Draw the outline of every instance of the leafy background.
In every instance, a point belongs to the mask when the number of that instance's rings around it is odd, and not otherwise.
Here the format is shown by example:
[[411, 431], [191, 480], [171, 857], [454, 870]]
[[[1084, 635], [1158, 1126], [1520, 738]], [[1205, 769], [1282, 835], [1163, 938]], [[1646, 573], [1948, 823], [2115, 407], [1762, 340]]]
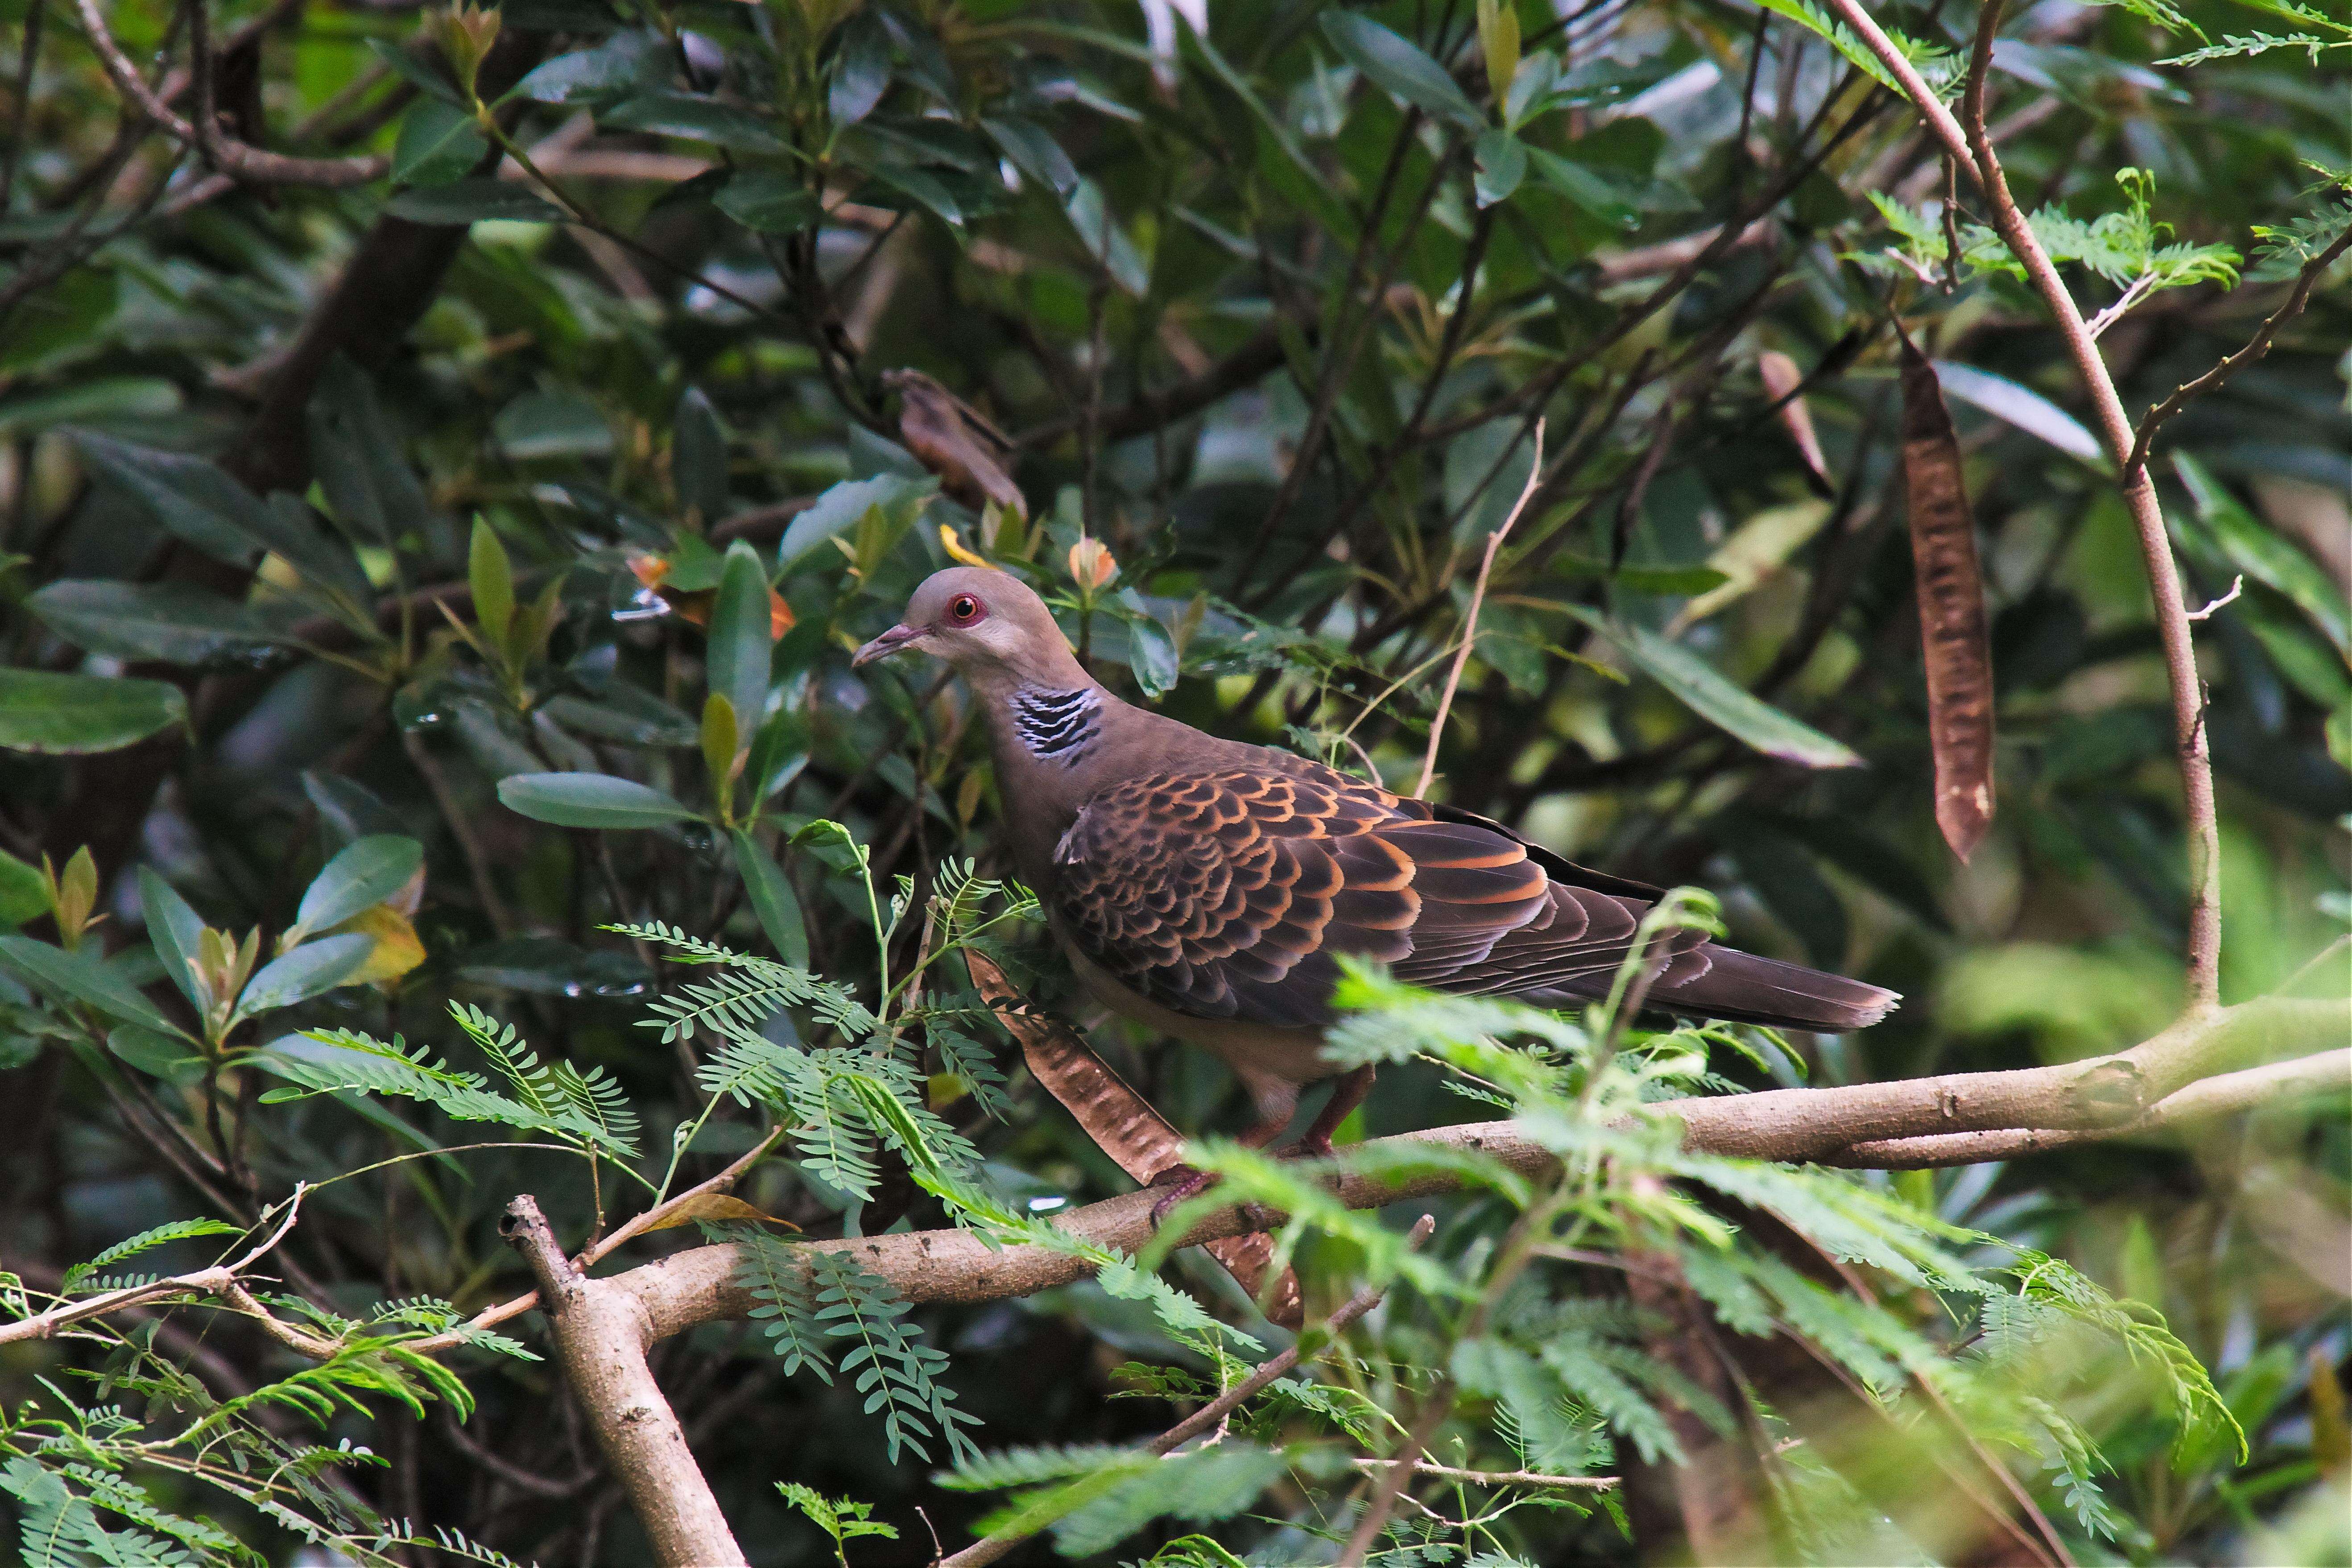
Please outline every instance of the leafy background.
[[[1607, 1], [1560, 9], [1457, 5], [1184, 5], [514, 3], [492, 14], [300, 3], [209, 7], [222, 120], [242, 142], [369, 164], [342, 184], [235, 184], [120, 105], [78, 12], [5, 0], [13, 48], [0, 275], [0, 1092], [12, 1132], [0, 1232], [6, 1267], [41, 1289], [122, 1237], [200, 1213], [243, 1228], [295, 1184], [471, 1136], [443, 1098], [302, 1097], [305, 1027], [405, 1036], [474, 1068], [447, 1004], [527, 1037], [559, 1143], [659, 1151], [704, 1105], [688, 1038], [635, 1026], [665, 991], [659, 927], [887, 992], [879, 894], [987, 848], [993, 784], [961, 694], [920, 668], [852, 677], [845, 659], [928, 571], [974, 552], [1032, 574], [1105, 679], [1215, 731], [1296, 746], [1410, 787], [1485, 539], [1522, 489], [1538, 416], [1546, 468], [1497, 565], [1439, 760], [1439, 791], [1589, 864], [1717, 889], [1740, 942], [1897, 987], [1906, 1008], [1865, 1037], [1803, 1043], [1817, 1081], [2025, 1065], [2129, 1044], [2170, 1016], [2185, 892], [2168, 716], [2140, 564], [2052, 331], [1948, 191], [1930, 144], [1802, 4]], [[2084, 1410], [2110, 1462], [2103, 1501], [2061, 1516], [2085, 1552], [2148, 1560], [2340, 1561], [2317, 1475], [2343, 1463], [2347, 1127], [2341, 1109], [2273, 1115], [2167, 1147], [2102, 1148], [1885, 1184], [1906, 1203], [2043, 1253], [2162, 1314], [2212, 1373], [2252, 1447], [2182, 1447], [2162, 1401]], [[2021, 11], [1997, 53], [1995, 124], [2013, 182], [2089, 304], [2128, 405], [2141, 409], [2242, 343], [2296, 268], [2341, 229], [2352, 29], [2284, 0], [2075, 6]], [[2226, 1000], [2279, 984], [2344, 930], [2351, 297], [2336, 269], [2266, 359], [2168, 426], [2155, 465], [2194, 604], [2240, 592], [2200, 628], [2225, 831]], [[643, 1553], [551, 1371], [484, 1347], [455, 1404], [374, 1350], [329, 1429], [383, 1456], [346, 1483], [383, 1511], [549, 1561]], [[901, 1433], [740, 1325], [666, 1342], [656, 1362], [742, 1536], [768, 1561], [823, 1561], [832, 1545], [773, 1482], [866, 1500], [907, 1561], [983, 1507], [894, 1451]], [[1965, 867], [1937, 837], [1900, 485], [1892, 311], [1934, 359], [1969, 457], [2000, 679], [1999, 821]], [[509, 1193], [540, 1190], [568, 1236], [604, 1200], [564, 1153], [490, 1148], [341, 1182], [310, 1197], [285, 1263], [355, 1325], [411, 1297], [478, 1307], [519, 1277], [493, 1226]], [[1093, 1287], [914, 1319], [988, 1447], [1118, 1441], [1166, 1425], [1166, 1405], [1117, 1395], [1119, 1361], [1202, 1364], [1143, 1305]], [[1049, 1207], [1125, 1184], [945, 994], [883, 1098], [932, 1109], [1003, 1188]], [[741, 1195], [814, 1232], [941, 1219], [886, 1135], [863, 1203], [801, 1161], [764, 1165]], [[291, 1364], [236, 1322], [173, 1313], [134, 1331], [228, 1393]], [[1213, 1064], [1133, 1041], [1114, 1058], [1182, 1127], [1232, 1127], [1240, 1098]], [[142, 0], [104, 14], [131, 61], [187, 58], [188, 13]], [[1605, 1513], [1517, 1517], [1527, 1553], [1632, 1554]], [[1427, 1067], [1389, 1071], [1360, 1131], [1454, 1119]], [[11, 1407], [111, 1352], [63, 1342], [0, 1359]], [[685, 1162], [697, 1180], [758, 1140], [758, 1110], [727, 1100]], [[285, 1531], [142, 1472], [162, 1496], [290, 1561]], [[1966, 34], [1952, 6], [1885, 8], [1931, 67]], [[1338, 1243], [1300, 1255], [1312, 1300], [1336, 1301], [1360, 1258]], [[19, 1521], [41, 1518], [42, 1482], [9, 1469]]]

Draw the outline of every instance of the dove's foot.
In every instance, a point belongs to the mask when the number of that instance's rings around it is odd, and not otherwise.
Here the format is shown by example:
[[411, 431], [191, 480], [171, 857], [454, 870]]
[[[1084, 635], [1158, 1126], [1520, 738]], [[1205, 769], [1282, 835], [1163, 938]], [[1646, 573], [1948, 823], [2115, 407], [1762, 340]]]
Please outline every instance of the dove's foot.
[[1208, 1189], [1215, 1180], [1213, 1176], [1181, 1163], [1170, 1166], [1154, 1174], [1148, 1186], [1166, 1189], [1154, 1204], [1151, 1212], [1151, 1220], [1155, 1228], [1162, 1225], [1175, 1208]]

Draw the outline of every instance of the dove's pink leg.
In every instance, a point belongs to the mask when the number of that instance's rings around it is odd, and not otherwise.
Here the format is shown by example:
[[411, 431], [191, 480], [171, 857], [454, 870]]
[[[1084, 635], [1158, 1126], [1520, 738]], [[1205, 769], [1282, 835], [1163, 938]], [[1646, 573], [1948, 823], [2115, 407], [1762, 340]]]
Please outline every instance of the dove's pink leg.
[[1327, 1157], [1333, 1152], [1331, 1138], [1347, 1117], [1364, 1101], [1374, 1081], [1377, 1068], [1369, 1064], [1345, 1074], [1337, 1081], [1328, 1100], [1291, 1153], [1307, 1157]]
[[[1247, 1147], [1264, 1148], [1283, 1133], [1295, 1115], [1300, 1086], [1285, 1080], [1244, 1071], [1242, 1076], [1261, 1118], [1239, 1135], [1237, 1141]], [[1168, 1191], [1153, 1205], [1152, 1222], [1157, 1227], [1176, 1206], [1206, 1190], [1213, 1183], [1213, 1176], [1179, 1163], [1156, 1173], [1149, 1184], [1157, 1186], [1169, 1183]]]

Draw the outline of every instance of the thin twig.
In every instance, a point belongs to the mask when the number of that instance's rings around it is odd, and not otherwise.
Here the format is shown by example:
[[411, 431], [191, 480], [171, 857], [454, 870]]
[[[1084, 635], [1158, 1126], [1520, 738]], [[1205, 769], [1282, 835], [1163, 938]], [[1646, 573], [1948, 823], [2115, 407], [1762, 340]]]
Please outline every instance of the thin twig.
[[[307, 1186], [299, 1183], [285, 1204], [278, 1224], [268, 1237], [233, 1262], [107, 1292], [0, 1327], [0, 1345], [20, 1340], [48, 1338], [71, 1324], [160, 1299], [242, 1291], [236, 1277], [276, 1247], [295, 1224]], [[250, 1309], [267, 1318], [256, 1305]]]
[[1533, 434], [1534, 454], [1527, 480], [1501, 526], [1488, 534], [1461, 637], [1431, 728], [1423, 765], [1413, 793], [1417, 796], [1425, 795], [1433, 776], [1445, 721], [1475, 638], [1477, 621], [1495, 557], [1542, 480], [1545, 421], [1538, 417]]
[[[708, 1194], [725, 1192], [782, 1138], [784, 1129], [779, 1127], [717, 1174], [639, 1214], [605, 1237], [584, 1248], [569, 1265], [575, 1273], [583, 1272], [633, 1237], [656, 1227], [686, 1203]], [[492, 1327], [540, 1306], [537, 1290], [482, 1310], [467, 1321], [463, 1331], [407, 1342], [403, 1348], [420, 1353], [435, 1354], [462, 1342], [461, 1333]]]
[[2239, 574], [2234, 579], [2229, 590], [2219, 597], [2212, 600], [2200, 608], [2188, 613], [2187, 618], [2193, 622], [2201, 622], [2210, 617], [2215, 612], [2238, 599], [2242, 595], [2244, 581], [2243, 574]]
[[77, 8], [89, 41], [119, 92], [138, 111], [180, 142], [196, 146], [225, 173], [253, 183], [347, 187], [367, 184], [382, 177], [391, 165], [389, 158], [380, 155], [331, 159], [310, 159], [274, 153], [218, 134], [217, 126], [197, 126], [175, 113], [147, 82], [110, 33], [95, 0], [77, 0]]
[[[1515, 1487], [1555, 1490], [1610, 1490], [1622, 1485], [1621, 1478], [1613, 1476], [1569, 1476], [1530, 1471], [1484, 1471], [1444, 1465], [1424, 1459], [1414, 1461], [1412, 1475], [1469, 1485], [1496, 1488]], [[1370, 1472], [1391, 1468], [1391, 1461], [1360, 1457], [1351, 1461], [1357, 1468]]]
[[2126, 475], [2144, 468], [2155, 433], [2194, 397], [2215, 389], [2245, 366], [2263, 357], [2279, 330], [2303, 310], [2320, 278], [2352, 245], [2352, 224], [2331, 243], [2305, 264], [2287, 300], [2263, 322], [2246, 346], [2222, 359], [2206, 373], [2182, 384], [2143, 416], [2125, 465]]

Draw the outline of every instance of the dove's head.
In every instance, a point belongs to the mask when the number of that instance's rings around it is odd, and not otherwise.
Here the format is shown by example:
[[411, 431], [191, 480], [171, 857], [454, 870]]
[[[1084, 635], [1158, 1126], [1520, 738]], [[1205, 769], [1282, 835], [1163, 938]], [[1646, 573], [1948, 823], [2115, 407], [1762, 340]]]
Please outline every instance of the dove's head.
[[988, 686], [1037, 684], [1066, 687], [1091, 685], [1048, 607], [1031, 588], [1008, 573], [986, 568], [960, 566], [939, 571], [919, 585], [909, 600], [900, 623], [861, 647], [854, 656], [853, 666], [862, 666], [910, 647], [940, 658], [972, 681]]

